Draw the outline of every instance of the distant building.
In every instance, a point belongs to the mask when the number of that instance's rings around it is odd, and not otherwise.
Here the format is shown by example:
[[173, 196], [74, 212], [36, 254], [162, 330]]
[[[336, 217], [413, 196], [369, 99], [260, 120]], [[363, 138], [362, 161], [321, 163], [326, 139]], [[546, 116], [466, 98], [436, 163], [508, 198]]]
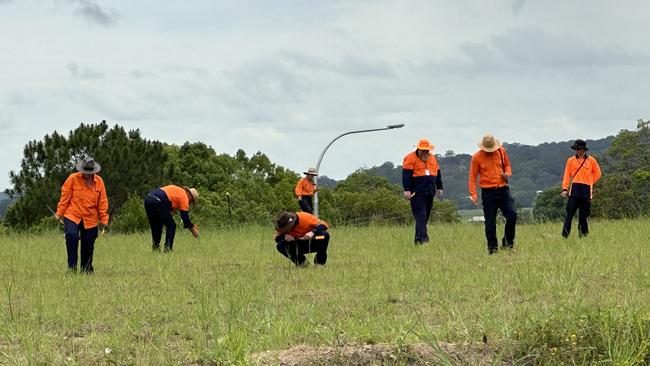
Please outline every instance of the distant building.
[[485, 220], [484, 216], [473, 216], [467, 221], [472, 222], [484, 222]]

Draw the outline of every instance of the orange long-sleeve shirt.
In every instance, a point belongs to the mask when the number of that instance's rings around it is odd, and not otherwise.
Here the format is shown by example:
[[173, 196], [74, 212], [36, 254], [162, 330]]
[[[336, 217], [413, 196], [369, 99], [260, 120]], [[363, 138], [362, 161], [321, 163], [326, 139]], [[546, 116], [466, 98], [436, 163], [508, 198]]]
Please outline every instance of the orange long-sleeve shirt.
[[299, 238], [302, 237], [310, 231], [314, 230], [318, 225], [323, 225], [329, 228], [329, 226], [326, 222], [311, 214], [304, 212], [297, 212], [298, 222], [288, 233], [295, 238]]
[[479, 177], [479, 184], [481, 188], [497, 188], [509, 185], [502, 175], [504, 173], [508, 176], [512, 176], [511, 164], [508, 155], [502, 146], [499, 149], [491, 153], [480, 150], [473, 155], [471, 160], [469, 176], [469, 191], [471, 196], [474, 200], [478, 199], [476, 184], [477, 174]]
[[316, 185], [311, 181], [305, 177], [302, 177], [298, 182], [295, 188], [294, 192], [297, 197], [306, 196], [312, 196], [316, 190]]
[[174, 185], [169, 185], [159, 188], [164, 191], [170, 201], [172, 205], [172, 210], [186, 211], [190, 211], [190, 204], [188, 195], [185, 189], [181, 187]]
[[57, 215], [68, 219], [78, 224], [83, 220], [84, 228], [93, 228], [100, 222], [105, 225], [108, 225], [109, 218], [108, 211], [109, 206], [105, 186], [101, 177], [96, 174], [93, 175], [93, 183], [90, 187], [85, 184], [83, 174], [79, 172], [70, 175], [61, 187], [61, 195], [60, 200], [57, 206]]
[[593, 157], [585, 155], [584, 159], [581, 159], [576, 155], [567, 159], [563, 180], [562, 187], [563, 190], [569, 190], [573, 191], [574, 185], [584, 185], [589, 186], [589, 197], [593, 198], [593, 185], [601, 178], [601, 170], [598, 163]]

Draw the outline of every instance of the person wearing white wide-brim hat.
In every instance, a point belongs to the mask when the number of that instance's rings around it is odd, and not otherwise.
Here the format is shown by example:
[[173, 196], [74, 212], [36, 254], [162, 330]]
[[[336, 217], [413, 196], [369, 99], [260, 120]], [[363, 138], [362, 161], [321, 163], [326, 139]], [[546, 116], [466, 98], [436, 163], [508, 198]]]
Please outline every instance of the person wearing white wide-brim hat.
[[69, 270], [76, 271], [79, 257], [80, 269], [81, 273], [94, 273], [93, 263], [94, 244], [99, 232], [99, 224], [107, 226], [109, 222], [108, 207], [108, 200], [104, 183], [101, 177], [97, 174], [101, 169], [100, 164], [95, 161], [93, 157], [85, 156], [77, 162], [75, 166], [77, 171], [69, 176], [61, 188], [61, 195], [54, 218], [63, 222], [65, 235]]
[[309, 213], [313, 213], [313, 198], [314, 194], [317, 190], [317, 186], [314, 182], [314, 177], [319, 176], [315, 168], [311, 167], [305, 172], [302, 173], [306, 175], [298, 181], [294, 190], [294, 193], [298, 200], [299, 205], [302, 211]]
[[491, 254], [498, 252], [498, 244], [496, 232], [496, 222], [497, 210], [501, 211], [506, 220], [505, 232], [501, 242], [504, 249], [512, 248], [514, 244], [517, 215], [514, 200], [507, 185], [512, 174], [510, 160], [506, 151], [499, 140], [490, 134], [486, 134], [478, 144], [479, 150], [472, 156], [469, 175], [469, 187], [470, 197], [473, 203], [478, 206], [479, 202], [476, 187], [477, 177], [481, 188], [481, 196], [485, 221], [485, 233], [487, 241], [488, 251]]

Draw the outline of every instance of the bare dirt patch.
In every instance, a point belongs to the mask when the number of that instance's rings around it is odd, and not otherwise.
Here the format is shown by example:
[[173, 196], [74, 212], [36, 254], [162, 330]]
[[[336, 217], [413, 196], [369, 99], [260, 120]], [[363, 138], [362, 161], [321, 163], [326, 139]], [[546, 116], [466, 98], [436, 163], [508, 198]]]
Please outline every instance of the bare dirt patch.
[[420, 344], [405, 346], [401, 348], [391, 344], [348, 344], [334, 347], [330, 346], [311, 347], [303, 345], [280, 351], [266, 351], [251, 355], [251, 364], [258, 365], [300, 366], [325, 365], [459, 365], [491, 365], [494, 354], [488, 347], [482, 344], [472, 345], [462, 345], [440, 342], [437, 349], [429, 345]]

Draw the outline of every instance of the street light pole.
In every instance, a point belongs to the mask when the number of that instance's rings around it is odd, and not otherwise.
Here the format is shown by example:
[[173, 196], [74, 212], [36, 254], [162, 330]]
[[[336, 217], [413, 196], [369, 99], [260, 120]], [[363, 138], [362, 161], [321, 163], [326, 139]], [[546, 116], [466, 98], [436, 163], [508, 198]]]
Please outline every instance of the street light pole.
[[[319, 170], [322, 159], [324, 155], [330, 146], [337, 140], [342, 137], [347, 135], [361, 133], [377, 131], [395, 129], [401, 128], [405, 124], [394, 124], [381, 128], [371, 129], [351, 131], [342, 134], [336, 137], [329, 142], [325, 147], [321, 153], [318, 159], [316, 166], [316, 171], [319, 175], [321, 170]], [[314, 215], [318, 217], [318, 190], [314, 194]], [[318, 176], [314, 176], [314, 184], [317, 184]]]

